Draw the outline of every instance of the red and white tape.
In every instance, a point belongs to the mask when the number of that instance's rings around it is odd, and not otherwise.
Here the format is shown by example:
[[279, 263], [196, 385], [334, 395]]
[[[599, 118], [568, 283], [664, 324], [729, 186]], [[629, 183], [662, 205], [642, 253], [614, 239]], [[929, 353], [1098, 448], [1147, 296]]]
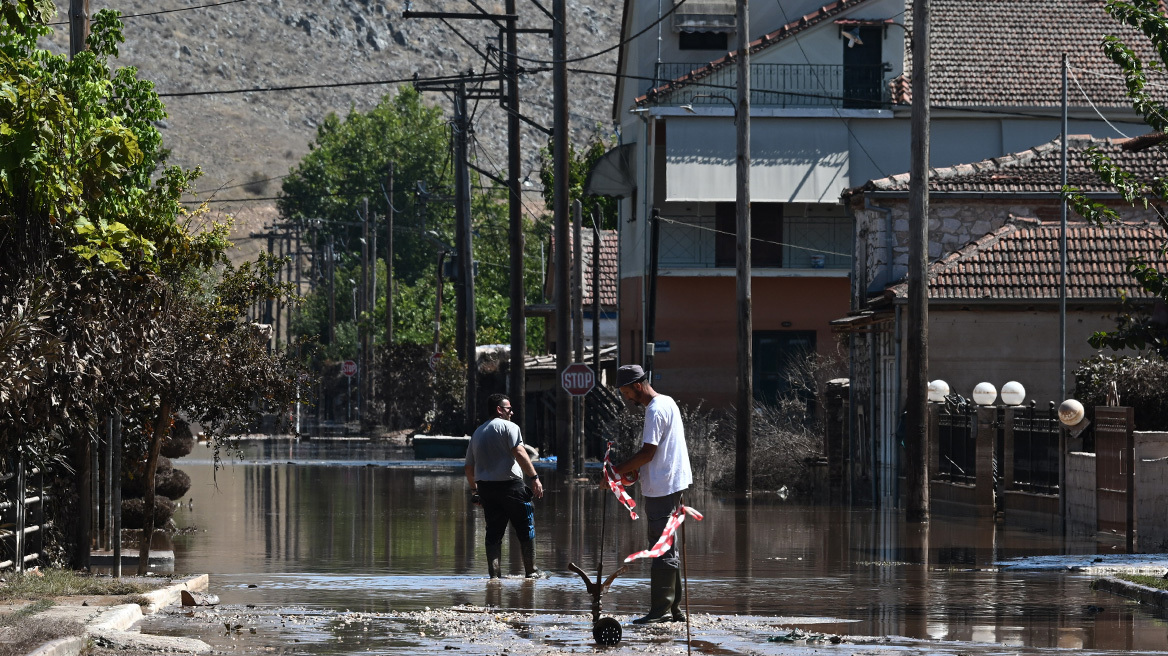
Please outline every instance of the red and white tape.
[[621, 504], [628, 509], [632, 520], [636, 520], [640, 517], [634, 510], [637, 502], [625, 491], [621, 477], [617, 477], [611, 465], [610, 458], [610, 454], [612, 446], [612, 442], [608, 442], [604, 457], [603, 472], [605, 482]]
[[695, 520], [700, 521], [704, 518], [702, 514], [694, 509], [683, 505], [674, 510], [659, 540], [652, 548], [629, 555], [623, 561], [627, 563], [639, 558], [652, 557], [658, 557], [667, 551], [672, 547], [677, 528], [683, 523], [686, 515], [692, 516]]

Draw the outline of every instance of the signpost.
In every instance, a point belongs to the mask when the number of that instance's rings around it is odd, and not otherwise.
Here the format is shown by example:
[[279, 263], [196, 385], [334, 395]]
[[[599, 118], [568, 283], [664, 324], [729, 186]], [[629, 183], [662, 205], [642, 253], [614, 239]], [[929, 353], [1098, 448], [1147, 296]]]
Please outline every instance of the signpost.
[[440, 362], [442, 355], [440, 352], [434, 352], [429, 359], [429, 366], [432, 371], [436, 371], [439, 362]]
[[571, 364], [564, 369], [561, 375], [561, 383], [565, 390], [572, 396], [583, 396], [589, 393], [595, 385], [595, 376], [593, 370], [585, 363], [578, 362]]

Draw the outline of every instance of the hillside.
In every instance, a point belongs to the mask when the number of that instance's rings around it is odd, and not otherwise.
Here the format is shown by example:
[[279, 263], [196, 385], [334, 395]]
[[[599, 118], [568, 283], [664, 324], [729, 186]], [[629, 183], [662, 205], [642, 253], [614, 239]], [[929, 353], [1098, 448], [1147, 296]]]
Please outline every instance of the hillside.
[[[389, 4], [380, 0], [161, 0], [121, 0], [111, 3], [92, 0], [90, 12], [112, 7], [125, 15], [125, 38], [117, 65], [137, 67], [142, 77], [153, 81], [167, 105], [169, 118], [159, 124], [173, 163], [186, 167], [201, 166], [205, 174], [198, 184], [202, 196], [215, 198], [214, 211], [236, 215], [237, 259], [255, 251], [245, 236], [277, 216], [272, 197], [279, 193], [280, 181], [307, 151], [319, 121], [330, 112], [366, 110], [395, 88], [397, 83], [281, 91], [173, 96], [165, 94], [406, 79], [483, 69], [487, 42], [497, 39], [497, 30], [487, 21], [400, 18], [405, 2]], [[578, 57], [615, 45], [618, 39], [621, 5], [615, 0], [587, 3], [569, 0], [569, 57]], [[598, 128], [609, 131], [614, 77], [570, 74], [571, 137], [583, 142]], [[506, 164], [506, 117], [495, 102], [481, 101], [474, 114], [479, 166], [500, 171]], [[523, 113], [544, 126], [551, 127], [552, 86], [550, 73], [525, 74], [520, 88]], [[520, 55], [550, 60], [550, 37], [534, 34], [520, 34]], [[413, 7], [419, 11], [476, 12], [469, 0], [418, 0]], [[535, 129], [524, 126], [524, 175], [536, 165], [538, 149], [547, 139]], [[60, 23], [46, 45], [57, 52], [68, 48], [67, 0], [57, 0]], [[519, 1], [520, 27], [550, 28], [550, 21], [533, 3]], [[571, 66], [615, 72], [616, 50]], [[449, 99], [430, 92], [427, 99], [451, 115]], [[503, 13], [502, 2], [477, 3], [489, 12]]]

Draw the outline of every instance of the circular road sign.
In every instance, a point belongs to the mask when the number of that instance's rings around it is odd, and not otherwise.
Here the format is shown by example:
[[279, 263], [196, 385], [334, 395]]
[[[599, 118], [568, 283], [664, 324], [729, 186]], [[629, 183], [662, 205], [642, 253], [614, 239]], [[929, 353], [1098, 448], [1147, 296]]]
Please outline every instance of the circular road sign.
[[564, 369], [561, 375], [561, 381], [563, 388], [573, 396], [580, 396], [585, 395], [595, 386], [595, 376], [593, 371], [586, 363], [573, 363]]
[[439, 352], [434, 352], [429, 359], [429, 366], [431, 370], [436, 371], [438, 365], [443, 355]]
[[346, 376], [350, 377], [354, 376], [357, 372], [357, 363], [352, 360], [344, 360], [342, 367], [342, 373]]

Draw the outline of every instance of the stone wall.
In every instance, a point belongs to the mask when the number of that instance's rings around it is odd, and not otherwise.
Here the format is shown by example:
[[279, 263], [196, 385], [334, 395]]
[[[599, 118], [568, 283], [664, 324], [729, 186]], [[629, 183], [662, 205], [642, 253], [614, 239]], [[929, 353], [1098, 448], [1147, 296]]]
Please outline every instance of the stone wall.
[[1067, 455], [1066, 474], [1066, 533], [1071, 536], [1094, 535], [1097, 529], [1096, 470], [1095, 453], [1072, 452]]
[[1168, 513], [1164, 513], [1168, 505], [1168, 433], [1136, 431], [1133, 436], [1135, 443], [1137, 466], [1135, 474], [1136, 496], [1136, 527], [1137, 551], [1147, 553], [1168, 551]]

